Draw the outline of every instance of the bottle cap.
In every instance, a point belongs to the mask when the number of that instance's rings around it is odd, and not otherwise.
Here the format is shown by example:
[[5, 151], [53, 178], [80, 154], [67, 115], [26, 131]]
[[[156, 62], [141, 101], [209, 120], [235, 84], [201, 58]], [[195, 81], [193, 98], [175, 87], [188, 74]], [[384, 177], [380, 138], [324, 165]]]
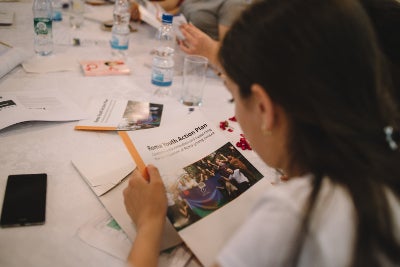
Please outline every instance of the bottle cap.
[[173, 20], [173, 15], [165, 13], [163, 13], [162, 16], [162, 23], [169, 23], [171, 24]]

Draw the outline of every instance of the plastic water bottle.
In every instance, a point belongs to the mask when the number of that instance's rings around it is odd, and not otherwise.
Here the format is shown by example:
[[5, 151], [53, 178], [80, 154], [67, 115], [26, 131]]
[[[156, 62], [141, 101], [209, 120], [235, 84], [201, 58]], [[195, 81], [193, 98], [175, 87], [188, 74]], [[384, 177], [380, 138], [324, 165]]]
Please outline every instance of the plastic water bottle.
[[173, 77], [174, 71], [174, 63], [173, 56], [174, 50], [169, 47], [159, 47], [155, 52], [152, 63], [152, 71], [151, 80], [152, 84], [156, 86], [155, 94], [160, 95], [166, 95], [170, 94], [169, 89], [172, 84]]
[[34, 49], [37, 54], [44, 55], [48, 55], [52, 53], [53, 49], [52, 21], [52, 4], [51, 0], [34, 0], [32, 10], [33, 10], [34, 26]]
[[129, 26], [130, 18], [130, 9], [128, 0], [116, 0], [114, 5], [113, 18], [112, 37], [110, 42], [113, 54], [114, 57], [123, 58], [127, 57], [127, 52], [129, 45], [129, 36], [130, 30]]
[[173, 16], [169, 14], [162, 14], [162, 24], [158, 30], [156, 34], [156, 47], [154, 50], [154, 55], [152, 63], [152, 71], [151, 80], [152, 84], [156, 86], [155, 94], [161, 96], [170, 94], [170, 88], [172, 84], [174, 71], [174, 57], [173, 59], [174, 52], [175, 40], [175, 36], [172, 25]]
[[162, 24], [158, 30], [156, 34], [156, 38], [157, 42], [156, 46], [159, 47], [168, 47], [172, 49], [174, 49], [175, 45], [175, 33], [173, 27], [173, 15], [165, 13], [162, 16]]
[[52, 0], [53, 15], [52, 16], [53, 21], [61, 21], [62, 19], [62, 4], [61, 0]]

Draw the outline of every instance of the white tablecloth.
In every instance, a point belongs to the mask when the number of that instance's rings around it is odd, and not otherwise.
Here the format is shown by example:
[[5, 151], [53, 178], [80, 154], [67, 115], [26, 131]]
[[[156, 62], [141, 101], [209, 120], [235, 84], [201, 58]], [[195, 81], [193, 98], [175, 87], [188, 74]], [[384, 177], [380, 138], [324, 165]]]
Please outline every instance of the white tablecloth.
[[[2, 205], [6, 181], [9, 174], [46, 172], [48, 176], [46, 222], [43, 226], [35, 226], [0, 229], [0, 266], [72, 266], [125, 266], [123, 261], [88, 245], [77, 236], [77, 230], [95, 214], [104, 208], [94, 194], [71, 164], [71, 157], [82, 150], [100, 152], [125, 149], [117, 133], [90, 132], [73, 130], [76, 122], [26, 122], [0, 130], [0, 206]], [[128, 61], [133, 74], [125, 76], [84, 77], [78, 66], [75, 70], [42, 74], [25, 72], [20, 65], [0, 79], [0, 91], [35, 90], [46, 88], [63, 91], [84, 109], [93, 97], [107, 97], [149, 101], [165, 104], [165, 108], [177, 110], [175, 115], [163, 119], [165, 123], [177, 116], [185, 115], [188, 110], [182, 111], [178, 98], [182, 79], [178, 74], [174, 79], [171, 98], [158, 98], [153, 96], [153, 90], [150, 81], [150, 69], [148, 65], [152, 59], [149, 53], [155, 29], [147, 25], [137, 25], [138, 31], [131, 34]], [[78, 59], [101, 59], [108, 58], [111, 52], [108, 43], [110, 32], [102, 31], [100, 23], [86, 19], [82, 29], [74, 30], [68, 28], [68, 17], [64, 16], [64, 21], [54, 23], [55, 48], [52, 56], [65, 56]], [[0, 40], [15, 47], [20, 47], [33, 54], [33, 25], [31, 2], [0, 2], [0, 10], [14, 10], [16, 15], [13, 26], [0, 28]], [[204, 96], [204, 103], [200, 110], [216, 125], [234, 115], [233, 104], [229, 103], [230, 96], [219, 79], [210, 75], [207, 80]], [[225, 133], [233, 140], [239, 140], [240, 129], [237, 127], [233, 133]], [[73, 38], [80, 38], [82, 45], [78, 47], [68, 43]], [[257, 158], [253, 152], [246, 151], [246, 157]], [[97, 7], [87, 7], [87, 12], [95, 12]]]

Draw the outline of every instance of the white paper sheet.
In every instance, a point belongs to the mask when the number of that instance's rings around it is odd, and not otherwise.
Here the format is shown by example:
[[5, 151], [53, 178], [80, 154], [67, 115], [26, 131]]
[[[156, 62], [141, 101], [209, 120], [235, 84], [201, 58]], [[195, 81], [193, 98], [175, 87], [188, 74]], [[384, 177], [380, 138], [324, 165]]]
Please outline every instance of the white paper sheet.
[[[78, 232], [80, 239], [90, 245], [107, 253], [124, 261], [126, 260], [129, 254], [132, 243], [113, 218], [108, 214], [105, 209], [97, 214], [80, 228]], [[193, 255], [189, 249], [183, 245], [182, 245], [175, 248], [171, 251], [160, 253], [158, 267], [183, 267], [192, 259]]]
[[83, 119], [88, 117], [86, 113], [70, 99], [60, 91], [54, 90], [30, 91], [24, 90], [26, 91], [19, 91], [15, 93], [9, 92], [0, 93], [0, 129], [4, 128], [17, 123], [27, 121], [71, 121]]

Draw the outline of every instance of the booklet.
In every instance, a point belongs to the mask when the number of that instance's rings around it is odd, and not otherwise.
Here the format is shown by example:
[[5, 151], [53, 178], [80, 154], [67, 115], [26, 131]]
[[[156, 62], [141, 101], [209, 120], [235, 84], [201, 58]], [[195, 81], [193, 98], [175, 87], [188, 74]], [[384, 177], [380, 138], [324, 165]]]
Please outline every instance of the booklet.
[[154, 103], [129, 100], [115, 99], [96, 99], [91, 102], [89, 109], [90, 118], [80, 121], [75, 127], [76, 130], [118, 130], [122, 131], [124, 130], [128, 131], [158, 127], [160, 124], [163, 111], [163, 105]]
[[115, 75], [125, 75], [130, 74], [130, 69], [124, 60], [86, 60], [84, 61], [80, 61], [80, 64], [82, 69], [85, 76], [94, 76]]
[[[182, 120], [177, 120], [173, 123], [144, 131], [119, 132], [121, 137], [138, 168], [145, 175], [145, 165], [152, 164], [158, 167], [166, 188], [168, 200], [168, 207], [167, 218], [179, 236], [193, 252], [203, 265], [210, 266], [215, 260], [217, 254], [224, 244], [245, 219], [251, 208], [270, 183], [265, 179], [261, 179], [265, 176], [273, 177], [271, 171], [265, 166], [257, 167], [247, 158], [222, 134], [220, 130], [204, 118], [200, 112], [194, 112]], [[264, 174], [259, 171], [264, 170]]]
[[86, 113], [69, 98], [59, 91], [55, 90], [44, 90], [40, 91], [30, 91], [8, 92], [0, 92], [0, 130], [14, 124], [27, 121], [71, 121], [83, 119], [87, 117]]
[[135, 227], [125, 209], [123, 197], [123, 190], [127, 187], [129, 174], [135, 167], [144, 172], [145, 164], [151, 163], [158, 167], [167, 190], [168, 209], [161, 247], [161, 251], [184, 242], [204, 266], [209, 266], [214, 262], [218, 252], [246, 218], [248, 213], [276, 175], [274, 171], [263, 164], [249, 151], [240, 152], [222, 133], [220, 129], [213, 125], [197, 111], [162, 126], [141, 131], [118, 131], [127, 149], [117, 151], [91, 154], [83, 150], [71, 160], [73, 164], [101, 202], [131, 240], [135, 238], [136, 234]]

